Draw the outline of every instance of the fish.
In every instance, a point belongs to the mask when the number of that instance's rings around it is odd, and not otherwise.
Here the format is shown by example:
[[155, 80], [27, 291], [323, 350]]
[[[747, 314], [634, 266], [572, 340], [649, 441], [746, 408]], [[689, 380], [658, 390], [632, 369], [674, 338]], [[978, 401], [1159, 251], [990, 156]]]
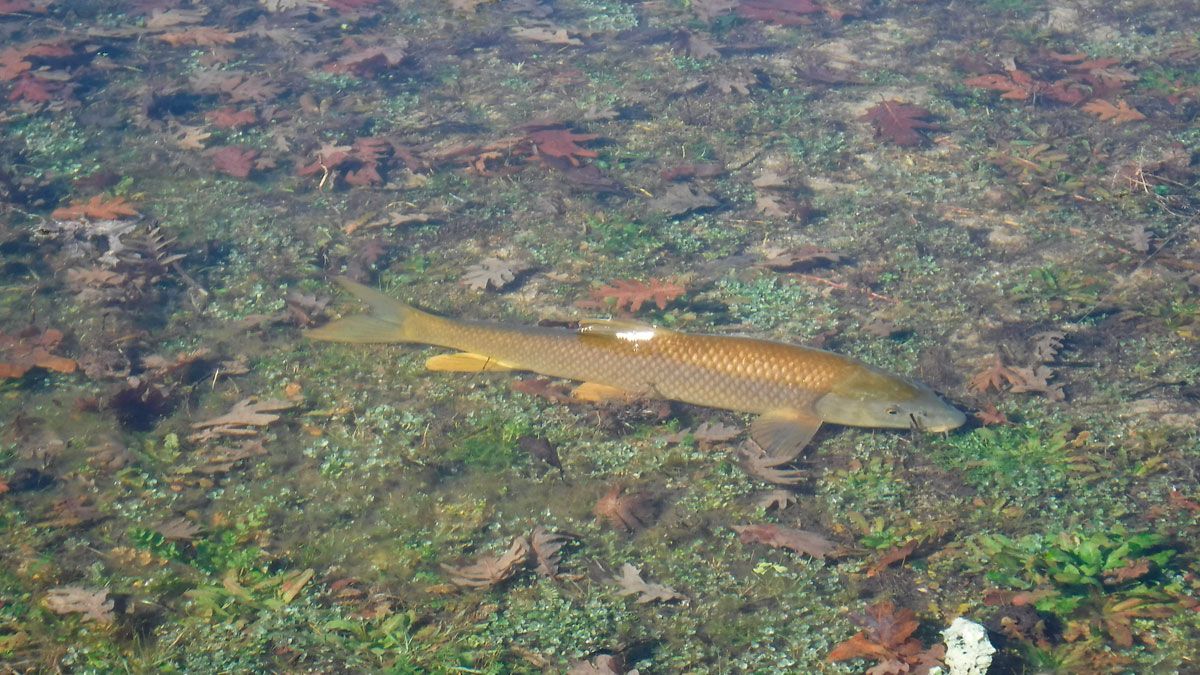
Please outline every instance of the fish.
[[655, 398], [757, 415], [750, 425], [750, 437], [769, 457], [796, 457], [823, 424], [946, 432], [962, 426], [966, 416], [924, 385], [847, 356], [788, 343], [757, 338], [684, 333], [629, 319], [593, 319], [581, 321], [577, 329], [518, 325], [442, 317], [416, 308], [342, 276], [337, 283], [371, 308], [369, 314], [351, 315], [305, 332], [308, 339], [348, 343], [417, 343], [453, 349], [455, 353], [434, 355], [425, 362], [430, 371], [469, 372], [527, 371], [581, 382], [572, 395], [584, 401]]

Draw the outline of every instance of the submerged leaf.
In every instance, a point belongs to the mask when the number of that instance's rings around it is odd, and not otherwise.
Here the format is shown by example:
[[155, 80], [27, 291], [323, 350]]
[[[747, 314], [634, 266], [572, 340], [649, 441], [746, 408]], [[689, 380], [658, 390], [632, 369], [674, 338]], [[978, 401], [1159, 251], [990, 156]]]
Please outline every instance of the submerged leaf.
[[638, 569], [632, 565], [627, 563], [622, 566], [621, 575], [613, 579], [621, 588], [617, 592], [618, 596], [639, 595], [635, 601], [638, 605], [653, 602], [665, 602], [677, 600], [686, 600], [685, 596], [664, 585], [644, 581]]

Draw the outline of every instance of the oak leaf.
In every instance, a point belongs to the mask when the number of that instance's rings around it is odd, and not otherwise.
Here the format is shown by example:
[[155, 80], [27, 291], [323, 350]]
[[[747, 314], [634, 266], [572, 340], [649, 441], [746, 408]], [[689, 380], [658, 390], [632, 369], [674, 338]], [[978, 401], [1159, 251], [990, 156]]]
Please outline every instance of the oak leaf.
[[289, 409], [295, 406], [294, 402], [283, 400], [263, 400], [256, 397], [249, 397], [234, 404], [228, 413], [205, 421], [194, 423], [190, 426], [199, 431], [190, 435], [189, 439], [196, 441], [206, 440], [223, 436], [249, 436], [259, 433], [254, 427], [265, 427], [279, 420], [280, 416], [270, 413]]
[[783, 548], [821, 560], [830, 555], [836, 548], [836, 544], [818, 533], [775, 525], [758, 525], [732, 526], [733, 530], [738, 533], [740, 541], [744, 544], [760, 543], [777, 548]]
[[210, 112], [206, 114], [206, 118], [215, 126], [222, 129], [233, 129], [240, 128], [252, 125], [257, 122], [257, 114], [253, 108], [238, 110], [231, 108], [222, 108]]
[[566, 28], [550, 27], [514, 27], [511, 32], [517, 39], [554, 45], [567, 46], [582, 46], [584, 42], [573, 36]]
[[661, 310], [665, 310], [668, 303], [684, 294], [686, 290], [682, 285], [658, 279], [652, 279], [647, 282], [628, 280], [613, 281], [611, 285], [590, 291], [594, 301], [611, 301], [614, 308], [618, 310], [625, 308], [631, 313], [637, 313], [645, 303], [652, 301]]
[[31, 369], [36, 368], [62, 373], [70, 373], [76, 370], [77, 364], [74, 360], [52, 354], [64, 337], [62, 332], [55, 329], [48, 329], [44, 331], [31, 327], [11, 335], [0, 331], [0, 378], [9, 378], [14, 379], [22, 377]]
[[135, 217], [140, 214], [122, 197], [114, 197], [110, 199], [105, 199], [104, 195], [95, 195], [86, 202], [81, 203], [77, 201], [67, 207], [61, 207], [52, 211], [51, 216], [59, 220], [77, 220], [81, 219], [96, 220], [115, 220], [128, 217]]
[[547, 157], [566, 160], [574, 166], [580, 166], [580, 158], [594, 158], [599, 156], [597, 152], [580, 146], [579, 142], [586, 142], [599, 138], [598, 134], [577, 134], [565, 128], [552, 128], [533, 131], [528, 134], [526, 138], [532, 145], [536, 154]]
[[743, 432], [742, 428], [725, 424], [720, 422], [704, 422], [694, 428], [686, 429], [660, 437], [665, 443], [681, 443], [690, 438], [696, 442], [702, 447], [715, 443], [721, 443], [737, 437]]
[[594, 506], [593, 513], [596, 518], [607, 522], [615, 528], [627, 531], [639, 530], [647, 527], [653, 514], [652, 501], [648, 496], [639, 493], [625, 494], [622, 485], [613, 485], [606, 494], [601, 497]]
[[483, 259], [479, 264], [468, 267], [459, 282], [475, 290], [482, 291], [490, 287], [496, 290], [500, 290], [509, 285], [527, 268], [521, 262], [508, 261], [493, 257]]
[[915, 613], [906, 608], [898, 610], [890, 602], [885, 601], [869, 606], [864, 615], [852, 618], [863, 630], [847, 640], [835, 646], [827, 657], [830, 662], [859, 658], [873, 659], [878, 663], [867, 671], [871, 675], [897, 675], [903, 673], [928, 673], [931, 668], [939, 664], [945, 652], [944, 646], [939, 645], [926, 651], [918, 639], [911, 637], [919, 626]]
[[865, 574], [868, 579], [876, 576], [892, 565], [897, 563], [901, 563], [911, 556], [921, 542], [917, 539], [913, 539], [902, 545], [898, 546], [893, 546], [884, 552], [871, 564], [866, 569]]
[[506, 552], [498, 556], [488, 555], [481, 556], [475, 563], [461, 567], [441, 566], [450, 576], [451, 582], [460, 586], [483, 588], [489, 588], [503, 582], [515, 575], [527, 563], [530, 553], [530, 546], [525, 537], [516, 537]]
[[969, 382], [968, 389], [981, 394], [991, 388], [997, 391], [1005, 391], [1006, 385], [1011, 386], [1022, 381], [1020, 375], [1014, 370], [1003, 363], [1001, 357], [997, 354], [990, 365], [972, 377]]
[[795, 485], [801, 483], [808, 475], [805, 470], [784, 468], [799, 456], [799, 452], [786, 454], [778, 457], [770, 455], [759, 445], [752, 440], [743, 444], [739, 449], [739, 453], [743, 458], [742, 466], [751, 475], [772, 484], [783, 485]]
[[612, 580], [621, 587], [616, 594], [620, 596], [637, 595], [636, 604], [644, 604], [652, 602], [666, 602], [678, 600], [686, 600], [686, 597], [667, 586], [660, 584], [647, 582], [643, 580], [639, 571], [634, 565], [627, 563], [622, 566], [621, 575]]
[[181, 541], [191, 541], [201, 532], [202, 528], [186, 518], [182, 517], [178, 517], [171, 520], [167, 521], [155, 528], [155, 531], [162, 535], [166, 540]]
[[786, 26], [807, 25], [813, 23], [812, 15], [827, 11], [825, 7], [811, 0], [740, 0], [736, 12], [742, 17]]
[[207, 47], [231, 44], [238, 39], [239, 35], [216, 27], [199, 26], [182, 31], [159, 34], [158, 39], [172, 46], [200, 46]]
[[765, 511], [773, 509], [781, 511], [787, 508], [798, 501], [797, 495], [789, 490], [781, 489], [776, 489], [760, 496], [755, 502], [756, 507]]
[[696, 187], [686, 183], [676, 183], [667, 188], [663, 193], [650, 201], [649, 206], [656, 211], [662, 212], [669, 216], [679, 216], [695, 211], [716, 207], [720, 203], [706, 192]]
[[211, 150], [208, 154], [216, 170], [236, 178], [246, 179], [255, 168], [255, 161], [259, 155], [256, 149], [239, 146], [225, 146]]
[[567, 543], [568, 539], [565, 535], [548, 531], [543, 527], [539, 525], [530, 534], [529, 543], [535, 560], [537, 564], [536, 569], [537, 573], [552, 579], [556, 578], [559, 572], [560, 559], [559, 550]]
[[929, 110], [919, 106], [894, 100], [885, 100], [867, 110], [860, 118], [871, 123], [875, 129], [876, 136], [886, 138], [901, 146], [914, 146], [922, 144], [927, 139], [921, 130], [938, 129], [937, 125], [926, 120], [932, 114]]
[[110, 624], [114, 619], [114, 601], [110, 599], [106, 590], [93, 591], [79, 586], [72, 585], [51, 589], [43, 599], [43, 604], [52, 611], [58, 614], [69, 614], [74, 613], [83, 614], [86, 619], [101, 624]]
[[1117, 124], [1146, 119], [1145, 115], [1131, 106], [1125, 100], [1119, 100], [1116, 105], [1102, 99], [1095, 99], [1082, 106], [1082, 110], [1096, 115], [1103, 121], [1110, 121]]

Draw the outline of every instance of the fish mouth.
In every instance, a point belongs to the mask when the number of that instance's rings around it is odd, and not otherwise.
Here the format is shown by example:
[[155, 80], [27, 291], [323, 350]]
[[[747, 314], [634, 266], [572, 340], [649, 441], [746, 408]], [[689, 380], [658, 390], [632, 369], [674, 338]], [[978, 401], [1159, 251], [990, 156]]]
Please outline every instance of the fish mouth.
[[921, 424], [921, 428], [926, 431], [935, 433], [946, 432], [953, 430], [961, 426], [966, 422], [966, 415], [957, 409], [949, 408], [936, 420], [926, 420]]

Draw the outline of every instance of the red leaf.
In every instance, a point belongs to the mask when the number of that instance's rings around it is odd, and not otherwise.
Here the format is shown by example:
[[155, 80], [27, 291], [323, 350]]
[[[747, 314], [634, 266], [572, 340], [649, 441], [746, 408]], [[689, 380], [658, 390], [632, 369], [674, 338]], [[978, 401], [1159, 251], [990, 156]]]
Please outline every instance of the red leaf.
[[209, 156], [216, 170], [237, 178], [246, 179], [254, 168], [254, 162], [258, 155], [257, 150], [238, 146], [226, 146], [209, 151]]
[[652, 300], [660, 310], [664, 310], [669, 302], [682, 295], [687, 290], [681, 285], [657, 279], [652, 279], [647, 283], [628, 280], [612, 281], [612, 285], [593, 290], [591, 294], [594, 300], [602, 302], [614, 300], [614, 307], [619, 310], [627, 306], [629, 313], [637, 313], [645, 303]]
[[61, 220], [75, 220], [79, 219], [102, 220], [113, 220], [128, 217], [135, 217], [140, 214], [122, 197], [116, 197], [106, 201], [103, 195], [95, 195], [84, 203], [76, 202], [70, 206], [56, 209], [50, 214], [53, 218]]
[[926, 140], [920, 130], [938, 129], [937, 125], [922, 119], [931, 116], [930, 111], [924, 108], [894, 100], [886, 100], [869, 109], [861, 118], [872, 123], [875, 128], [877, 137], [884, 137], [901, 146], [917, 146]]

